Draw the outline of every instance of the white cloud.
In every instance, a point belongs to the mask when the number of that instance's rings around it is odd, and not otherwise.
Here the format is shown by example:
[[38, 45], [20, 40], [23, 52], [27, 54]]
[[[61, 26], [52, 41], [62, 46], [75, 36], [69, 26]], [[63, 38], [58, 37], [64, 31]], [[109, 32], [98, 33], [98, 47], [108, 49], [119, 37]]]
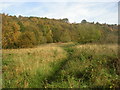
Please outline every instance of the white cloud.
[[0, 2], [118, 2], [120, 0], [0, 0]]
[[[14, 7], [18, 5], [18, 2], [0, 2], [0, 11], [1, 13], [3, 9], [8, 9], [10, 7]], [[23, 4], [25, 2], [19, 2], [19, 6]]]
[[8, 3], [2, 3], [1, 1], [0, 6], [0, 10], [1, 12], [3, 8], [7, 8], [12, 5]]
[[[23, 6], [21, 5], [25, 3], [23, 2], [24, 3], [19, 3], [15, 2], [17, 3], [7, 3], [1, 4], [0, 2], [0, 9], [1, 7], [6, 8], [8, 8], [12, 6], [13, 6], [14, 12], [15, 13], [11, 13], [17, 15], [30, 16], [34, 16], [43, 17], [54, 18], [58, 19], [59, 18], [68, 18], [70, 22], [81, 22], [82, 19], [85, 19], [91, 22], [93, 21], [97, 22], [97, 21], [101, 23], [118, 23], [118, 17], [117, 2], [111, 3], [113, 2], [109, 3], [103, 2], [99, 3], [91, 2], [73, 2], [75, 3], [69, 2], [53, 2], [39, 3], [39, 1], [37, 6], [34, 5], [28, 9], [29, 5], [29, 3], [26, 3], [26, 8]], [[19, 8], [15, 8], [15, 6], [18, 6]], [[19, 9], [21, 7], [22, 8], [21, 10]]]
[[[35, 14], [38, 16], [40, 16], [52, 18], [68, 18], [70, 22], [79, 22], [83, 19], [85, 19], [92, 22], [93, 21], [97, 22], [97, 21], [101, 23], [117, 23], [118, 19], [118, 16], [117, 7], [114, 7], [114, 4], [116, 3], [77, 3], [73, 4], [67, 3], [56, 3], [52, 4], [47, 4], [42, 7], [38, 7], [33, 9], [32, 12], [39, 12]], [[46, 8], [49, 10], [46, 12], [42, 12], [45, 11], [41, 9], [44, 9]], [[26, 13], [29, 15], [30, 15], [30, 13]], [[114, 10], [115, 8], [115, 12]]]

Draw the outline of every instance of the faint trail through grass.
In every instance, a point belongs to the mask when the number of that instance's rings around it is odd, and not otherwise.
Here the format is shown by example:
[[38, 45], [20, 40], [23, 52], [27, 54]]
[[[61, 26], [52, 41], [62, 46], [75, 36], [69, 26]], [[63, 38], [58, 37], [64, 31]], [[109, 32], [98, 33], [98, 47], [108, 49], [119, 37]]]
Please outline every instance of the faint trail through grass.
[[59, 63], [60, 63], [65, 59], [67, 55], [66, 56], [66, 51], [61, 48], [61, 47], [53, 45], [49, 44], [51, 45], [41, 46], [36, 48], [24, 49], [17, 49], [3, 50], [3, 74], [1, 75], [5, 76], [3, 78], [3, 87], [7, 87], [6, 88], [10, 87], [15, 88], [15, 87], [24, 88], [32, 87], [36, 88], [41, 87], [42, 89], [43, 84], [43, 80], [48, 79], [46, 78], [52, 75], [53, 75], [54, 71], [59, 67]]
[[[46, 82], [44, 87], [49, 88], [61, 88], [59, 87], [66, 88], [85, 88], [89, 87], [102, 88], [108, 87], [106, 88], [113, 87], [119, 87], [119, 78], [115, 71], [114, 65], [112, 64], [109, 65], [109, 61], [113, 61], [112, 59], [116, 58], [117, 56], [115, 48], [111, 49], [112, 47], [111, 45], [110, 48], [108, 48], [108, 46], [100, 45], [82, 45], [70, 44], [68, 45], [61, 46], [67, 53], [67, 59], [63, 60], [65, 61], [61, 63], [59, 68], [55, 71], [54, 75], [48, 78]], [[104, 53], [102, 48], [106, 49], [106, 52], [108, 53]], [[110, 52], [107, 52], [108, 51]], [[112, 58], [109, 58], [110, 57]]]
[[[59, 46], [62, 48], [67, 52], [67, 58], [60, 63], [59, 62], [59, 67], [58, 65], [54, 72], [54, 74], [48, 77], [47, 80], [44, 81], [44, 83], [50, 83], [53, 81], [55, 81], [57, 76], [58, 76], [59, 73], [64, 67], [69, 60], [71, 60], [71, 57], [73, 53], [74, 49], [72, 47], [76, 46], [78, 44], [70, 44], [66, 45]], [[43, 84], [45, 85], [47, 84]], [[44, 86], [44, 87], [45, 87], [46, 86]]]
[[14, 87], [25, 88], [80, 88], [107, 87], [119, 87], [120, 85], [120, 81], [119, 76], [115, 73], [119, 71], [119, 65], [115, 64], [118, 63], [117, 54], [117, 49], [115, 45], [103, 45], [87, 44], [67, 43], [60, 43], [54, 44], [55, 43], [41, 46], [35, 48], [17, 49], [3, 50], [3, 81], [4, 79], [3, 86], [3, 87], [9, 88], [8, 87], [16, 88]]

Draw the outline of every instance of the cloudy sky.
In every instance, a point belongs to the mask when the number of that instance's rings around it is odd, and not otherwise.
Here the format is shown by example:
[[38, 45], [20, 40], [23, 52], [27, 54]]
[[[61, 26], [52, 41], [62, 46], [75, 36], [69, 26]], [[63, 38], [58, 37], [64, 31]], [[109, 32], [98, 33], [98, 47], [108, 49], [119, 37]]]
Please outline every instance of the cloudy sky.
[[65, 1], [67, 2], [0, 2], [0, 13], [6, 13], [10, 15], [14, 15], [31, 16], [43, 17], [54, 18], [58, 19], [61, 18], [68, 18], [71, 23], [76, 22], [78, 23], [82, 21], [81, 20], [85, 19], [90, 22], [98, 22], [102, 23], [117, 24], [118, 22], [118, 3], [116, 2], [76, 2], [71, 2]]

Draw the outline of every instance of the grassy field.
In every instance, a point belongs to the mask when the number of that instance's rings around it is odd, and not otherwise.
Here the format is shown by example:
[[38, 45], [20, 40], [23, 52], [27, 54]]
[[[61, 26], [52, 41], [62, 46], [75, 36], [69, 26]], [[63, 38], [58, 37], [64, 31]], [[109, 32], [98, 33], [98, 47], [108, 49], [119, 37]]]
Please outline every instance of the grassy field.
[[117, 54], [118, 46], [114, 44], [115, 45], [106, 45], [86, 44], [82, 45], [75, 43], [77, 44], [70, 42], [72, 43], [61, 43], [53, 44], [55, 43], [42, 45], [34, 48], [20, 49], [9, 49], [3, 50], [3, 59], [2, 63], [3, 67], [3, 75], [2, 73], [3, 79], [3, 88], [42, 88], [90, 88], [99, 87], [106, 88], [104, 87], [111, 88], [118, 88], [120, 85], [120, 76], [119, 78], [120, 70], [119, 66], [120, 61]]

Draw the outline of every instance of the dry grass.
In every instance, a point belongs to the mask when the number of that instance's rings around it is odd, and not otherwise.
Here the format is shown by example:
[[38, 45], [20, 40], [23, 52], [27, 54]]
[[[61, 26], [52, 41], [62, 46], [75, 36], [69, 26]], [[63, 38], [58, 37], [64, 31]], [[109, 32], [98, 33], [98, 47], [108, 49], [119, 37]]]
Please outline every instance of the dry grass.
[[87, 44], [83, 45], [78, 45], [75, 47], [73, 47], [77, 49], [76, 50], [80, 52], [81, 51], [85, 50], [87, 52], [91, 51], [89, 52], [93, 53], [94, 54], [92, 55], [97, 54], [101, 55], [100, 54], [104, 55], [108, 54], [106, 55], [116, 54], [114, 55], [118, 56], [118, 44]]
[[[78, 45], [70, 47], [68, 51], [71, 53], [70, 57], [68, 61], [65, 65], [61, 71], [60, 71], [58, 76], [56, 76], [56, 80], [55, 80], [50, 84], [48, 83], [47, 87], [50, 88], [62, 88], [60, 87], [69, 88], [101, 88], [99, 87], [106, 88], [112, 88], [119, 87], [120, 79], [120, 78], [117, 73], [116, 69], [116, 65], [115, 61], [118, 57], [118, 45], [112, 44], [111, 45], [105, 44], [107, 45], [99, 44], [85, 44], [83, 45]], [[71, 50], [72, 49], [74, 50]]]
[[[60, 62], [66, 58], [66, 52], [61, 48], [57, 46], [52, 44], [47, 44], [49, 45], [40, 46], [35, 48], [19, 49], [11, 49], [3, 50], [3, 75], [5, 83], [3, 83], [4, 87], [14, 87], [18, 86], [16, 87], [21, 87], [19, 83], [21, 83], [23, 80], [24, 79], [22, 74], [26, 72], [30, 75], [28, 76], [33, 76], [37, 74], [37, 70], [41, 71], [42, 75], [45, 76], [46, 76], [53, 72], [52, 69], [54, 68], [51, 66], [49, 66], [53, 63]], [[28, 87], [28, 80], [24, 80], [24, 85], [23, 83], [22, 87]], [[15, 79], [12, 83], [12, 78]], [[8, 82], [7, 81], [7, 80], [11, 82], [10, 83]], [[11, 85], [8, 85], [9, 84]]]
[[[114, 59], [115, 61], [118, 57], [118, 45], [112, 44], [111, 45], [105, 44], [107, 45], [91, 44], [77, 45], [71, 42], [69, 43], [54, 43], [42, 45], [38, 46], [34, 48], [14, 49], [9, 49], [3, 50], [3, 78], [4, 82], [3, 83], [3, 87], [12, 87], [17, 88], [15, 87], [31, 88], [35, 88], [35, 87], [39, 88], [44, 86], [49, 88], [51, 87], [55, 87], [64, 88], [62, 87], [69, 88], [75, 88], [96, 87], [106, 87], [104, 86], [111, 87], [119, 87], [119, 77], [116, 73]], [[47, 81], [49, 77], [53, 77], [54, 79], [49, 84]], [[63, 63], [66, 59], [68, 61], [62, 65], [63, 67], [59, 69], [56, 69], [60, 67], [62, 61]], [[56, 74], [55, 75], [56, 70], [59, 70], [57, 76], [55, 76]], [[42, 82], [45, 81], [44, 83]]]

